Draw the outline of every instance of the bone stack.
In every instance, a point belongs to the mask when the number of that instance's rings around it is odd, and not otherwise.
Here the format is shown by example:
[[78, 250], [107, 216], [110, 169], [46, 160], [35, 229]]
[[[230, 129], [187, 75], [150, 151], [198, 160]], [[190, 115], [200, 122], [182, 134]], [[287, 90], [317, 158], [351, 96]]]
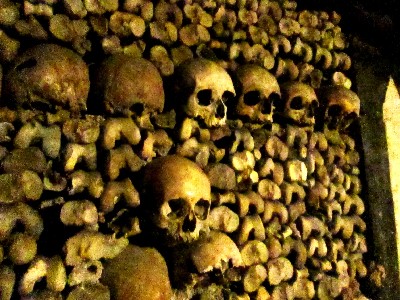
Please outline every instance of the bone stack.
[[[365, 208], [362, 198], [359, 147], [350, 121], [359, 117], [360, 99], [350, 90], [351, 82], [347, 75], [351, 67], [346, 38], [340, 27], [340, 16], [334, 12], [298, 10], [296, 1], [231, 0], [227, 1], [68, 0], [22, 1], [0, 0], [0, 75], [5, 74], [0, 112], [0, 297], [28, 299], [154, 299], [153, 291], [175, 299], [314, 299], [366, 299], [359, 284], [369, 273], [364, 255], [367, 250]], [[120, 274], [121, 264], [125, 267], [132, 281]]]

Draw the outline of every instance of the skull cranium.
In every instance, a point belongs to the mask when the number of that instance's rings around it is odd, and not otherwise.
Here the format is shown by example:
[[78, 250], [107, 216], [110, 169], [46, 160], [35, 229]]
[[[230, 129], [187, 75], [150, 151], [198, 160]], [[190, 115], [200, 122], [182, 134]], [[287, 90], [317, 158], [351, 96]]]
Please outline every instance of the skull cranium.
[[78, 54], [67, 48], [53, 44], [40, 44], [29, 49], [16, 58], [14, 64], [5, 77], [5, 90], [12, 102], [21, 107], [28, 108], [34, 108], [38, 106], [42, 109], [58, 109], [60, 108], [69, 109], [74, 112], [78, 112], [86, 110], [86, 103], [90, 87], [88, 66]]
[[236, 74], [237, 84], [236, 88], [239, 94], [236, 107], [235, 114], [246, 121], [253, 123], [257, 123], [261, 124], [266, 123], [273, 123], [273, 117], [274, 105], [280, 98], [280, 87], [275, 77], [265, 69], [257, 65], [244, 65], [239, 67]]
[[322, 105], [322, 117], [325, 125], [331, 130], [336, 129], [340, 132], [344, 131], [352, 124], [354, 120], [358, 118], [360, 113], [360, 99], [356, 93], [342, 86], [331, 86], [327, 87], [323, 87], [318, 91], [318, 95]]
[[207, 59], [197, 58], [182, 63], [176, 72], [175, 85], [175, 89], [181, 103], [179, 103], [184, 115], [195, 118], [205, 124], [206, 127], [212, 127], [221, 126], [225, 124], [227, 116], [227, 108], [225, 102], [230, 98], [234, 96], [235, 92], [232, 80], [228, 73], [220, 66], [216, 63]]
[[93, 90], [96, 94], [96, 100], [101, 99], [103, 107], [107, 113], [112, 114], [134, 115], [139, 116], [147, 113], [162, 112], [164, 105], [164, 95], [163, 82], [160, 74], [156, 67], [149, 61], [144, 59], [122, 54], [116, 54], [107, 58], [100, 66], [96, 73], [94, 82], [95, 86]]
[[283, 116], [287, 121], [295, 124], [299, 126], [313, 126], [315, 123], [315, 113], [317, 108], [319, 104], [316, 94], [313, 88], [305, 83], [297, 82], [288, 82], [280, 86], [281, 88], [282, 98], [284, 103]]
[[208, 178], [198, 165], [186, 158], [176, 155], [161, 157], [154, 160], [146, 166], [144, 176], [144, 193], [146, 200], [142, 202], [145, 210], [145, 215], [150, 217], [150, 221], [154, 231], [161, 234], [160, 239], [164, 239], [167, 244], [171, 245], [188, 242], [195, 240], [199, 237], [200, 232], [208, 230], [207, 218], [208, 218], [211, 201], [211, 186]]

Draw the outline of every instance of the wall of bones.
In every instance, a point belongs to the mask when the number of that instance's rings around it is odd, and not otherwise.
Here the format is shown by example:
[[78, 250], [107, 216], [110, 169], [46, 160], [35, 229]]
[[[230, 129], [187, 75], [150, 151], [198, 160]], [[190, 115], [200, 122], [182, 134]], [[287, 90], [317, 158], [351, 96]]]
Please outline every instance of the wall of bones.
[[298, 9], [296, 1], [248, 0], [205, 1], [89, 0], [0, 0], [0, 73], [2, 78], [0, 112], [0, 299], [191, 299], [368, 299], [382, 284], [386, 269], [365, 257], [369, 246], [366, 206], [363, 200], [359, 144], [356, 140], [361, 103], [351, 81], [352, 60], [348, 52], [348, 37], [341, 31], [339, 13]]

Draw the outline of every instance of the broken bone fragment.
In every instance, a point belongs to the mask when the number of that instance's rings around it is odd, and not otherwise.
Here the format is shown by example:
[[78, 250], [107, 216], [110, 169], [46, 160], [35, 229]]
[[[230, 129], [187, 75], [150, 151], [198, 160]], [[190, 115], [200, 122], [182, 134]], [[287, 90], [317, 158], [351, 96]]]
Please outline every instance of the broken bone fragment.
[[240, 251], [242, 258], [244, 266], [249, 266], [266, 263], [268, 261], [269, 255], [268, 249], [265, 243], [261, 241], [257, 240], [252, 240], [247, 242], [244, 246], [242, 246]]
[[135, 145], [139, 143], [141, 139], [140, 131], [138, 127], [131, 118], [108, 118], [105, 122], [103, 126], [103, 139], [102, 144], [105, 149], [112, 149], [115, 147], [116, 141], [122, 140], [126, 142], [131, 145]]
[[243, 278], [243, 287], [245, 291], [249, 293], [254, 292], [260, 287], [262, 283], [266, 280], [267, 276], [267, 269], [261, 264], [257, 264], [259, 265], [255, 265], [251, 266], [247, 269]]
[[57, 256], [51, 257], [38, 257], [33, 261], [32, 261], [27, 270], [23, 275], [19, 284], [19, 291], [21, 295], [27, 295], [33, 292], [35, 287], [35, 284], [44, 278], [46, 278], [47, 289], [54, 291], [59, 292], [63, 291], [66, 285], [67, 281], [66, 271], [62, 261], [61, 257]]
[[41, 140], [41, 143], [43, 151], [47, 156], [54, 159], [58, 156], [61, 146], [61, 129], [56, 125], [47, 126], [43, 126], [37, 122], [31, 122], [23, 125], [19, 130], [13, 141], [16, 148], [25, 149], [38, 140]]
[[249, 215], [242, 218], [239, 232], [238, 233], [237, 241], [238, 245], [242, 245], [244, 244], [249, 240], [253, 240], [253, 239], [262, 241], [266, 239], [266, 235], [263, 223], [261, 217], [258, 215]]
[[140, 203], [140, 199], [139, 194], [132, 182], [128, 177], [124, 179], [119, 181], [111, 181], [107, 183], [102, 194], [100, 198], [100, 207], [102, 212], [108, 213], [112, 211], [117, 203], [121, 200], [124, 200], [126, 205], [129, 207], [137, 207]]
[[190, 253], [191, 259], [198, 273], [202, 273], [209, 272], [216, 269], [220, 270], [224, 273], [230, 264], [235, 267], [243, 266], [243, 263], [241, 254], [235, 243], [226, 234], [216, 231], [211, 231], [209, 234], [202, 237], [191, 245], [191, 249]]
[[67, 226], [88, 226], [97, 224], [98, 220], [98, 214], [96, 206], [92, 202], [88, 200], [72, 200], [68, 201], [62, 206], [60, 214], [60, 219], [63, 224]]
[[264, 201], [259, 194], [253, 191], [248, 191], [244, 193], [235, 193], [237, 206], [238, 206], [239, 216], [243, 217], [249, 214], [254, 214], [252, 213], [261, 214], [264, 210]]
[[84, 161], [88, 170], [95, 170], [97, 166], [97, 149], [94, 143], [83, 145], [84, 144], [68, 143], [65, 149], [64, 170], [67, 172], [74, 171], [76, 166], [79, 162]]
[[26, 170], [19, 173], [8, 173], [0, 175], [0, 203], [13, 203], [20, 202], [28, 200], [39, 200], [42, 194], [43, 190], [43, 183], [41, 179], [38, 174], [32, 171]]
[[269, 260], [267, 263], [268, 279], [269, 284], [275, 286], [280, 284], [281, 282], [290, 280], [293, 277], [294, 273], [294, 269], [292, 264], [287, 258], [283, 257], [279, 257], [279, 258]]
[[84, 283], [94, 283], [98, 282], [102, 274], [103, 269], [102, 262], [98, 261], [87, 261], [73, 267], [72, 271], [68, 274], [68, 282], [69, 286], [75, 286]]
[[90, 260], [108, 259], [113, 258], [119, 254], [129, 243], [128, 239], [122, 238], [118, 239], [111, 235], [105, 235], [100, 232], [85, 230], [83, 230], [78, 233], [67, 240], [63, 249], [66, 255], [65, 260], [66, 265], [71, 266], [75, 266], [85, 261]]
[[104, 187], [104, 183], [101, 176], [100, 172], [96, 171], [91, 171], [87, 172], [82, 170], [77, 170], [70, 175], [71, 186], [69, 190], [69, 195], [73, 195], [81, 193], [87, 190], [90, 196], [95, 198], [99, 198], [103, 191]]
[[211, 209], [209, 217], [209, 224], [211, 229], [229, 233], [236, 231], [239, 226], [240, 222], [239, 216], [233, 211], [226, 206], [222, 205]]

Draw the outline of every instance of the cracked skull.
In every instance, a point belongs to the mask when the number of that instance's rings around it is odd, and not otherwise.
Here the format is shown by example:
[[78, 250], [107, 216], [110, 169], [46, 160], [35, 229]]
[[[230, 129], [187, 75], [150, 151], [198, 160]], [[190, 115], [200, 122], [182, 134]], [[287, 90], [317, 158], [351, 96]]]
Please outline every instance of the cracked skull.
[[14, 64], [5, 77], [5, 89], [8, 94], [10, 101], [19, 106], [28, 109], [38, 107], [45, 110], [62, 108], [69, 109], [74, 112], [78, 112], [86, 110], [86, 103], [89, 91], [90, 84], [88, 67], [79, 55], [71, 50], [55, 44], [41, 44], [29, 49], [16, 58]]
[[262, 124], [263, 123], [273, 123], [273, 118], [274, 104], [280, 100], [280, 87], [275, 77], [264, 68], [256, 65], [243, 65], [238, 69], [236, 74], [238, 97], [235, 114], [249, 122]]
[[318, 93], [322, 106], [322, 111], [324, 123], [327, 125], [329, 130], [336, 129], [340, 132], [344, 132], [359, 116], [360, 112], [360, 99], [356, 93], [342, 86], [330, 86], [319, 89]]
[[300, 82], [287, 82], [281, 86], [282, 97], [284, 104], [283, 113], [283, 117], [290, 122], [291, 122], [300, 126], [313, 126], [315, 123], [315, 112], [319, 105], [318, 99], [314, 90], [311, 86]]
[[235, 92], [232, 80], [227, 72], [215, 62], [205, 59], [197, 58], [182, 63], [176, 73], [175, 84], [175, 90], [182, 105], [183, 113], [188, 116], [202, 121], [206, 127], [212, 127], [221, 126], [225, 124], [227, 116], [227, 109], [226, 102], [235, 95]]
[[172, 155], [159, 158], [154, 160], [146, 166], [144, 177], [144, 190], [145, 200], [143, 204], [145, 210], [145, 214], [149, 219], [155, 230], [162, 235], [161, 237], [169, 244], [187, 243], [197, 239], [201, 231], [208, 231], [208, 226], [207, 222], [211, 201], [211, 189], [209, 179], [199, 166], [195, 163], [183, 157]]
[[160, 74], [156, 67], [149, 61], [141, 58], [137, 58], [123, 54], [116, 54], [109, 57], [103, 62], [95, 73], [94, 88], [93, 90], [96, 95], [95, 99], [101, 99], [105, 111], [110, 114], [120, 114], [128, 116], [133, 114], [138, 116], [154, 112], [162, 112], [164, 105], [164, 95], [163, 82]]

